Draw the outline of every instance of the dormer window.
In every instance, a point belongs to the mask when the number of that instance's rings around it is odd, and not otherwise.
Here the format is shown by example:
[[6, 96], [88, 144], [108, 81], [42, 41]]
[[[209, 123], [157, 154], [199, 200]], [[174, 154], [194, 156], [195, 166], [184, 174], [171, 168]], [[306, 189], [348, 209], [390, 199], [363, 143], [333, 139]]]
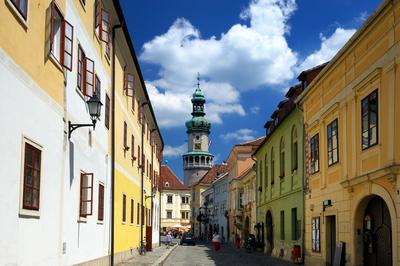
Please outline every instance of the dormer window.
[[169, 182], [165, 182], [165, 187], [169, 187]]

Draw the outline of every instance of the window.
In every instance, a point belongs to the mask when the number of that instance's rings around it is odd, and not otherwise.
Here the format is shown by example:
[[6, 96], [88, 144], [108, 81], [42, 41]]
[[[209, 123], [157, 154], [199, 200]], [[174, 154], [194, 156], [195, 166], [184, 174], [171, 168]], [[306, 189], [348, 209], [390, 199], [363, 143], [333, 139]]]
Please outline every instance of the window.
[[312, 251], [315, 252], [320, 252], [320, 217], [313, 217], [312, 220]]
[[283, 178], [285, 175], [285, 145], [283, 137], [282, 136], [280, 143], [280, 178]]
[[328, 160], [328, 166], [330, 166], [338, 162], [339, 158], [337, 157], [339, 156], [338, 149], [338, 120], [336, 119], [329, 124], [328, 123], [327, 130], [327, 140]]
[[362, 148], [363, 150], [375, 145], [378, 143], [378, 91], [376, 90], [370, 94], [361, 101], [361, 108], [362, 130]]
[[122, 201], [122, 222], [125, 223], [126, 221], [126, 196], [127, 195], [123, 194]]
[[167, 211], [166, 213], [167, 219], [172, 219], [172, 211]]
[[243, 208], [243, 192], [239, 192], [239, 207], [242, 208]]
[[[265, 187], [268, 187], [268, 161], [267, 154], [265, 154], [264, 169], [265, 167]], [[262, 165], [260, 167], [262, 170]]]
[[319, 171], [319, 134], [315, 134], [310, 140], [310, 168], [311, 174], [315, 173]]
[[105, 126], [108, 130], [109, 129], [110, 117], [110, 99], [108, 95], [106, 94], [105, 111]]
[[[51, 53], [58, 62], [66, 68], [71, 71], [72, 69], [73, 38], [73, 26], [67, 21], [63, 17], [61, 13], [57, 7], [54, 0], [51, 3], [51, 28], [50, 45], [50, 49]], [[18, 2], [18, 4], [27, 1], [19, 0], [13, 0], [13, 2]]]
[[125, 151], [127, 147], [127, 124], [128, 123], [124, 122], [124, 126], [123, 137], [123, 145]]
[[182, 203], [185, 204], [189, 204], [189, 198], [185, 196], [183, 196], [182, 199]]
[[275, 177], [274, 179], [275, 175], [274, 175], [275, 173], [274, 169], [275, 165], [274, 156], [274, 151], [272, 147], [271, 149], [271, 185], [275, 184], [274, 183]]
[[128, 72], [128, 67], [129, 66], [125, 65], [124, 70], [124, 93], [126, 96], [134, 98], [134, 76]]
[[35, 210], [39, 210], [40, 198], [40, 185], [41, 163], [41, 151], [35, 147], [25, 142], [24, 174], [23, 187], [23, 209]]
[[293, 126], [292, 133], [292, 167], [292, 171], [293, 171], [297, 170], [298, 166], [298, 143], [297, 130], [295, 126]]
[[100, 100], [101, 98], [101, 84], [100, 80], [96, 74], [95, 76], [95, 85], [94, 94], [96, 94], [97, 95]]
[[110, 42], [110, 17], [108, 12], [104, 10], [103, 5], [101, 0], [97, 0], [96, 2], [95, 9], [95, 16], [96, 14], [95, 21], [95, 31], [100, 40], [105, 42], [108, 43]]
[[104, 186], [103, 184], [99, 184], [98, 197], [98, 221], [103, 221], [104, 219]]
[[281, 240], [285, 240], [285, 217], [284, 212], [282, 209], [280, 212], [280, 238]]
[[168, 195], [167, 198], [167, 202], [168, 204], [172, 204], [173, 200], [173, 196], [172, 195]]
[[141, 205], [141, 224], [144, 225], [144, 220], [145, 216], [144, 207], [145, 206]]
[[219, 206], [218, 204], [215, 204], [214, 209], [214, 216], [218, 214]]
[[141, 164], [141, 152], [139, 144], [138, 146], [138, 165], [140, 168]]
[[26, 20], [27, 20], [27, 14], [28, 4], [28, 0], [11, 0], [12, 3], [15, 7], [21, 16]]
[[297, 216], [297, 208], [292, 208], [291, 211], [291, 228], [292, 236], [292, 240], [296, 240], [298, 239]]
[[181, 214], [181, 219], [185, 219], [185, 220], [189, 219], [189, 212], [187, 211], [182, 211]]
[[140, 223], [140, 205], [141, 204], [137, 203], [137, 225], [141, 224]]
[[135, 158], [134, 147], [134, 136], [132, 133], [131, 138], [131, 159], [133, 160]]
[[131, 206], [130, 211], [130, 223], [133, 224], [134, 222], [134, 201], [135, 200], [131, 199], [131, 203], [130, 208]]
[[80, 194], [80, 217], [86, 217], [90, 215], [92, 215], [93, 199], [93, 173], [81, 173]]
[[84, 96], [89, 96], [89, 97], [93, 96], [94, 90], [94, 61], [86, 57], [85, 53], [80, 45], [78, 45], [78, 61], [77, 82], [77, 86]]

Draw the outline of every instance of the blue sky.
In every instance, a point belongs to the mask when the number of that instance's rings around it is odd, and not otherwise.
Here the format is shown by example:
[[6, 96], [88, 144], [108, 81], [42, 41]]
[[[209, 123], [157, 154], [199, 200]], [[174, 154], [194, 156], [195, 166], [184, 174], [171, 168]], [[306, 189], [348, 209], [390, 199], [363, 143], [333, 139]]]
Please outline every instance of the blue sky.
[[208, 101], [206, 105], [207, 117], [212, 121], [211, 144], [210, 151], [215, 155], [218, 162], [225, 160], [234, 144], [256, 138], [264, 134], [264, 124], [276, 107], [279, 101], [283, 99], [285, 90], [296, 83], [296, 77], [303, 70], [329, 60], [362, 24], [381, 2], [377, 0], [334, 0], [330, 1], [312, 0], [168, 0], [121, 0], [129, 28], [135, 47], [149, 94], [166, 144], [165, 158], [170, 166], [178, 176], [182, 177], [182, 162], [181, 155], [186, 149], [186, 135], [184, 123], [191, 116], [190, 96], [195, 88], [197, 71], [201, 74], [201, 86], [205, 92]]

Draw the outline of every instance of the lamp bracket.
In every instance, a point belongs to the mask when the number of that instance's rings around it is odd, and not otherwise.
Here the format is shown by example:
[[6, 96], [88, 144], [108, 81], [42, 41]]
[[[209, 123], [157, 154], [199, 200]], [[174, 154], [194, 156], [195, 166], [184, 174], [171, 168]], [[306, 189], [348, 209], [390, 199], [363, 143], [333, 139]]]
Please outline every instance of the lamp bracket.
[[82, 127], [93, 127], [94, 130], [95, 128], [96, 120], [94, 120], [93, 119], [92, 124], [72, 124], [69, 120], [68, 125], [69, 123], [68, 138], [70, 139], [72, 132], [76, 129]]

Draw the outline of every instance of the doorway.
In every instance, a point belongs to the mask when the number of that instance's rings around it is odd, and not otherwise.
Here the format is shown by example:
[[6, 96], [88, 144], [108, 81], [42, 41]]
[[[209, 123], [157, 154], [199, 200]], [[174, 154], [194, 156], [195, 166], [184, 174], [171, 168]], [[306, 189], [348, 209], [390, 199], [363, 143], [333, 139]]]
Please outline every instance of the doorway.
[[326, 265], [328, 266], [332, 266], [334, 261], [336, 245], [336, 216], [332, 215], [333, 216], [327, 216], [325, 217], [326, 221], [326, 253], [327, 251], [326, 258]]
[[266, 216], [266, 237], [267, 253], [269, 256], [272, 252], [274, 247], [273, 236], [273, 224], [272, 215], [270, 211], [267, 211]]
[[364, 216], [363, 236], [364, 252], [363, 260], [365, 266], [392, 266], [392, 248], [391, 225], [391, 219], [388, 207], [383, 199], [379, 196], [375, 196], [368, 202]]

